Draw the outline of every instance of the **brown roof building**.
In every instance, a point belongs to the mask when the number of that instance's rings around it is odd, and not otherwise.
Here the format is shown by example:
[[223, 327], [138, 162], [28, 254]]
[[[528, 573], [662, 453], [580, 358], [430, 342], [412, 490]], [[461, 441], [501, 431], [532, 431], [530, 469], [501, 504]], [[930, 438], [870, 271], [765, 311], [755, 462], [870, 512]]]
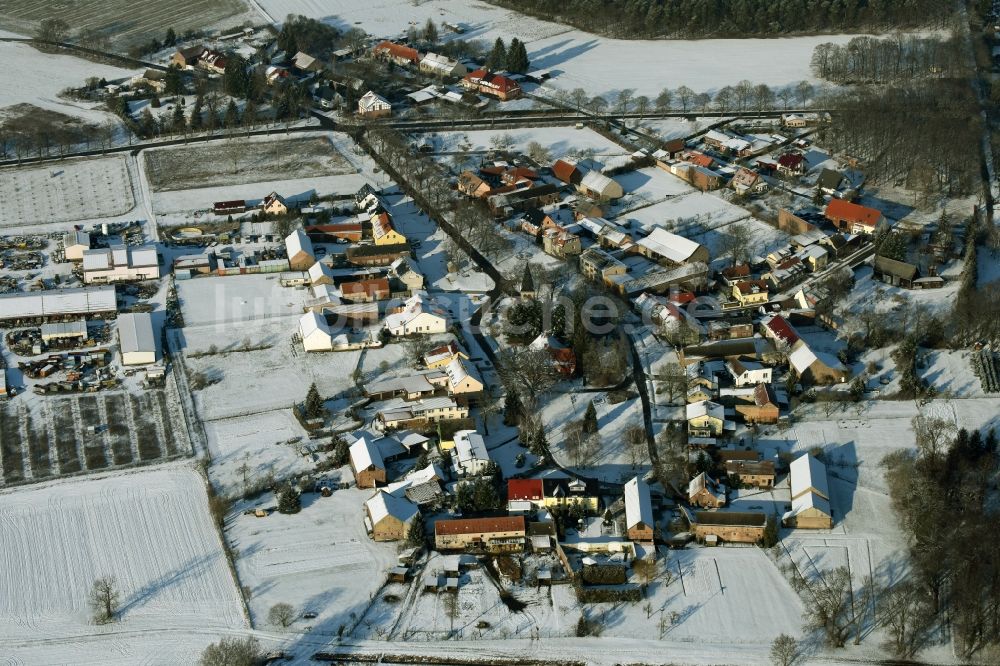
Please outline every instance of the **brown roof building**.
[[469, 550], [495, 552], [515, 552], [524, 550], [526, 533], [526, 522], [524, 516], [476, 518], [468, 519], [440, 520], [435, 523], [435, 545], [438, 550]]

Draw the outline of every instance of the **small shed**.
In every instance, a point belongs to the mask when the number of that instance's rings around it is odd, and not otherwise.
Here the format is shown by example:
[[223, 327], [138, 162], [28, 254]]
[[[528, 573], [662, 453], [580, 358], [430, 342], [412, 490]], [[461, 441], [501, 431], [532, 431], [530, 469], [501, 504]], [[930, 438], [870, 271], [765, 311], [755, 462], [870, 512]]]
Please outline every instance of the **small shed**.
[[389, 569], [387, 577], [389, 582], [395, 582], [404, 583], [410, 578], [410, 569], [405, 566], [396, 566]]

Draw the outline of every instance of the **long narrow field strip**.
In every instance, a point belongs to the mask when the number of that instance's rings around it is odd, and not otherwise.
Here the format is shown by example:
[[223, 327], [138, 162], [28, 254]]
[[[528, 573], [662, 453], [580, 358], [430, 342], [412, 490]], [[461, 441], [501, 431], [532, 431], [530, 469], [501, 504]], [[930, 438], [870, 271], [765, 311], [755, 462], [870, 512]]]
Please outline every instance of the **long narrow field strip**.
[[152, 37], [162, 38], [167, 28], [172, 26], [179, 35], [188, 29], [205, 29], [232, 17], [234, 22], [246, 17], [247, 7], [241, 0], [193, 0], [184, 4], [182, 12], [172, 3], [159, 0], [96, 0], [85, 2], [73, 0], [5, 0], [0, 6], [0, 27], [24, 34], [33, 34], [42, 20], [55, 17], [63, 19], [76, 31], [93, 29], [108, 36], [119, 50]]

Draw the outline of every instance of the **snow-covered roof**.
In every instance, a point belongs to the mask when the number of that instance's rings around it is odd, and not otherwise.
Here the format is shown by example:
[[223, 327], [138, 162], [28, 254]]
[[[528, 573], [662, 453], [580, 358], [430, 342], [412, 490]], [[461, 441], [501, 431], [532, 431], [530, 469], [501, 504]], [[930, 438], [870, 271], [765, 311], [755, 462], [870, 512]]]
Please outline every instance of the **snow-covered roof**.
[[381, 469], [385, 469], [385, 464], [379, 449], [368, 434], [360, 436], [351, 446], [349, 450], [351, 460], [355, 470], [361, 470], [366, 469], [371, 466]]
[[129, 257], [128, 262], [131, 267], [142, 267], [157, 266], [159, 262], [155, 246], [150, 245], [129, 248]]
[[616, 183], [610, 178], [597, 171], [588, 171], [583, 177], [581, 181], [581, 186], [589, 190], [602, 193], [609, 187], [614, 187]]
[[462, 430], [455, 433], [454, 438], [457, 459], [460, 464], [476, 460], [483, 460], [487, 461], [491, 459], [485, 444], [485, 441], [481, 434], [473, 430]]
[[112, 267], [112, 255], [108, 249], [96, 249], [94, 250], [85, 250], [82, 254], [82, 267], [84, 271], [106, 270]]
[[790, 465], [791, 495], [793, 499], [813, 490], [826, 499], [830, 498], [826, 469], [824, 464], [812, 455], [807, 453], [794, 460]]
[[372, 91], [368, 91], [359, 101], [359, 110], [366, 111], [390, 108], [391, 104], [383, 97]]
[[695, 242], [657, 227], [647, 236], [636, 243], [641, 246], [676, 263], [682, 263], [688, 260], [701, 246]]
[[63, 244], [65, 248], [68, 248], [77, 245], [82, 245], [90, 248], [90, 237], [88, 233], [79, 230], [75, 230], [68, 233], [63, 236]]
[[686, 405], [686, 418], [689, 420], [703, 416], [709, 416], [723, 421], [725, 412], [723, 405], [706, 400], [697, 402]]
[[335, 278], [332, 268], [321, 262], [316, 261], [308, 270], [308, 274], [311, 282], [314, 284], [324, 278], [332, 280]]
[[789, 356], [789, 362], [800, 376], [817, 360], [816, 356], [806, 344], [800, 344]]
[[799, 497], [793, 498], [790, 511], [786, 512], [783, 516], [783, 520], [796, 516], [809, 509], [814, 508], [829, 516], [832, 516], [831, 507], [829, 500], [813, 492], [808, 492]]
[[475, 381], [482, 385], [482, 381], [479, 377], [474, 367], [467, 363], [463, 358], [456, 356], [444, 369], [449, 378], [450, 385], [454, 386], [470, 377]]
[[626, 483], [624, 489], [624, 497], [626, 513], [626, 527], [630, 529], [640, 523], [651, 527], [654, 523], [650, 493], [648, 485], [638, 475]]
[[310, 256], [315, 256], [311, 241], [302, 229], [297, 229], [284, 239], [288, 258], [292, 258], [302, 251]]
[[118, 316], [117, 324], [121, 353], [140, 352], [155, 352], [157, 347], [153, 329], [151, 313], [123, 313]]
[[332, 333], [323, 316], [316, 312], [310, 311], [301, 316], [299, 321], [300, 335], [304, 340], [314, 333], [319, 331], [330, 337]]
[[376, 525], [385, 518], [391, 516], [404, 523], [409, 523], [419, 512], [418, 507], [407, 499], [379, 490], [365, 503], [373, 524]]
[[115, 287], [108, 285], [71, 289], [57, 289], [38, 292], [18, 292], [0, 295], [0, 320], [21, 318], [42, 317], [72, 314], [86, 314], [115, 311], [117, 306]]

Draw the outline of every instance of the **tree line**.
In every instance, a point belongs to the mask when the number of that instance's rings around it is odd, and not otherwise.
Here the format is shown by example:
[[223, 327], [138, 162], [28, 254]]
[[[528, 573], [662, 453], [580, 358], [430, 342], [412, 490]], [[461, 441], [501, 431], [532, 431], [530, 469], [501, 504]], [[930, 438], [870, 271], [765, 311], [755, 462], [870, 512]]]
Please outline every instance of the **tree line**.
[[962, 68], [961, 47], [954, 38], [928, 37], [897, 34], [884, 39], [867, 36], [855, 37], [846, 44], [822, 43], [814, 49], [811, 64], [812, 71], [818, 77], [840, 84], [873, 83], [887, 83], [933, 77], [945, 77], [957, 75]]
[[679, 37], [733, 37], [766, 36], [800, 33], [833, 33], [847, 30], [901, 28], [941, 24], [954, 12], [953, 4], [936, 0], [837, 0], [669, 0], [489, 0], [494, 4], [544, 19], [565, 23], [598, 34], [623, 39]]
[[859, 87], [831, 94], [823, 105], [833, 110], [838, 122], [821, 133], [821, 140], [834, 151], [860, 160], [869, 180], [876, 182], [903, 185], [928, 197], [932, 195], [960, 196], [973, 193], [980, 184], [978, 155], [981, 125], [977, 102], [967, 81], [958, 79], [931, 79], [910, 85]]

